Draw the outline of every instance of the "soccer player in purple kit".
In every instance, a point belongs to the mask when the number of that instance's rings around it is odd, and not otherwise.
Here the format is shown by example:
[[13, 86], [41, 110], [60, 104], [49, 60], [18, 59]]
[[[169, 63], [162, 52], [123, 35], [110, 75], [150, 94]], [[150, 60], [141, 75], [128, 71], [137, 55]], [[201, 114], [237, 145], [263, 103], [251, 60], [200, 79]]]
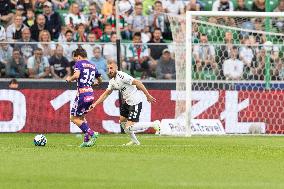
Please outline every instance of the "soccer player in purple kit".
[[77, 79], [77, 94], [71, 111], [70, 120], [80, 128], [83, 132], [85, 134], [83, 143], [79, 147], [90, 147], [95, 144], [98, 133], [89, 128], [89, 126], [85, 118], [87, 111], [92, 104], [94, 100], [94, 95], [93, 97], [94, 92], [92, 86], [100, 84], [102, 81], [101, 75], [93, 64], [90, 63], [87, 59], [87, 52], [81, 47], [76, 49], [73, 53], [73, 57], [76, 61], [74, 68], [74, 74], [66, 78], [66, 82], [71, 82]]

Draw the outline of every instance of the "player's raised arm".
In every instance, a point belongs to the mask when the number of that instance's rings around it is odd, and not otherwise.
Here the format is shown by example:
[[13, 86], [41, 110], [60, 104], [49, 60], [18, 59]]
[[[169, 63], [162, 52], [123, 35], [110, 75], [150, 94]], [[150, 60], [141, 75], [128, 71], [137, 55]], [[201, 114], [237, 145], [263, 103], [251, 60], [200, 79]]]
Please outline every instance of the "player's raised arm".
[[80, 77], [80, 72], [78, 69], [77, 72], [76, 70], [72, 76], [68, 76], [66, 79], [67, 82], [70, 82], [76, 80]]
[[151, 96], [146, 88], [142, 82], [138, 80], [134, 79], [132, 83], [132, 85], [136, 85], [136, 87], [144, 93], [147, 98], [147, 101], [151, 103], [156, 102], [156, 99], [152, 96]]

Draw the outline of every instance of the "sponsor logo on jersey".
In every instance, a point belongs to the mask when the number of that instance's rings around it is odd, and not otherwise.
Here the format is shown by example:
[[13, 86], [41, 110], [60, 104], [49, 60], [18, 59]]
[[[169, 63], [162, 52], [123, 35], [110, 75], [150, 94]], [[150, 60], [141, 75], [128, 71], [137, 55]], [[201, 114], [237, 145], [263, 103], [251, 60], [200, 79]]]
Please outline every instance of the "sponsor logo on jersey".
[[94, 97], [92, 96], [87, 96], [85, 97], [84, 98], [84, 102], [89, 102], [94, 100]]

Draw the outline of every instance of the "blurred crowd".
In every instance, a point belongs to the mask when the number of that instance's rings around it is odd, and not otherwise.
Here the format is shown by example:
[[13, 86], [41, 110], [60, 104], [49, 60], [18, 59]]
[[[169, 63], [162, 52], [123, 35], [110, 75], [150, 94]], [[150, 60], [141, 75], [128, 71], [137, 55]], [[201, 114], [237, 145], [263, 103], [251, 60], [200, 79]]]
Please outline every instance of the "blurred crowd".
[[[119, 10], [115, 8], [113, 0], [0, 0], [0, 76], [12, 78], [49, 78], [62, 79], [73, 73], [74, 63], [72, 53], [79, 45], [86, 49], [89, 59], [102, 73], [103, 79], [107, 80], [106, 62], [111, 59], [116, 60], [117, 54], [116, 12], [119, 12], [119, 27], [122, 39], [121, 52], [121, 60], [122, 70], [128, 72], [134, 77], [144, 79], [176, 79], [174, 48], [171, 46], [172, 34], [170, 24], [165, 13], [177, 15], [184, 15], [186, 11], [210, 10], [219, 11], [266, 11], [265, 0], [253, 0], [249, 7], [245, 0], [217, 0], [212, 2], [211, 7], [206, 0], [120, 0], [118, 4]], [[207, 43], [218, 42], [207, 28], [196, 26], [193, 37], [199, 42], [193, 49], [194, 77], [200, 79], [263, 79], [265, 56], [265, 48], [253, 48], [254, 43], [262, 44], [268, 41], [263, 35], [253, 35], [249, 33], [238, 33], [237, 40], [233, 32], [225, 31], [220, 35], [227, 45], [214, 46]], [[207, 21], [215, 24], [226, 23], [225, 25], [242, 28], [249, 30], [261, 30], [264, 26], [264, 21], [256, 19], [243, 19], [237, 22], [233, 19], [217, 19], [213, 17]], [[271, 51], [270, 60], [277, 63], [272, 65], [271, 73], [275, 79], [284, 79], [284, 69], [281, 48], [275, 46]], [[276, 31], [284, 33], [284, 18], [273, 19]], [[272, 11], [284, 12], [284, 0], [279, 0]], [[232, 45], [235, 40], [247, 45], [241, 47]]]

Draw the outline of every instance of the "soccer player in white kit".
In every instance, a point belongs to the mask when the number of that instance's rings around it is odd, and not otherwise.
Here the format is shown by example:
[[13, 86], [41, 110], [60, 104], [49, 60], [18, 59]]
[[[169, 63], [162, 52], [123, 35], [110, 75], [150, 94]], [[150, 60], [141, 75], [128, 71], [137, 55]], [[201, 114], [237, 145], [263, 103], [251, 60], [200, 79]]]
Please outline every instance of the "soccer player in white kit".
[[131, 141], [124, 145], [141, 145], [136, 136], [135, 133], [142, 132], [151, 127], [155, 129], [157, 134], [160, 130], [160, 121], [148, 122], [139, 122], [139, 118], [142, 108], [142, 98], [141, 94], [138, 89], [142, 91], [145, 95], [150, 103], [156, 102], [156, 99], [152, 96], [149, 93], [141, 81], [135, 79], [131, 76], [126, 73], [117, 70], [117, 65], [115, 61], [109, 60], [107, 66], [110, 79], [108, 87], [104, 93], [97, 99], [97, 101], [92, 104], [89, 111], [96, 107], [97, 105], [101, 103], [111, 94], [113, 90], [119, 90], [122, 94], [123, 98], [123, 102], [120, 107], [120, 123], [125, 132], [129, 134], [131, 138]]

